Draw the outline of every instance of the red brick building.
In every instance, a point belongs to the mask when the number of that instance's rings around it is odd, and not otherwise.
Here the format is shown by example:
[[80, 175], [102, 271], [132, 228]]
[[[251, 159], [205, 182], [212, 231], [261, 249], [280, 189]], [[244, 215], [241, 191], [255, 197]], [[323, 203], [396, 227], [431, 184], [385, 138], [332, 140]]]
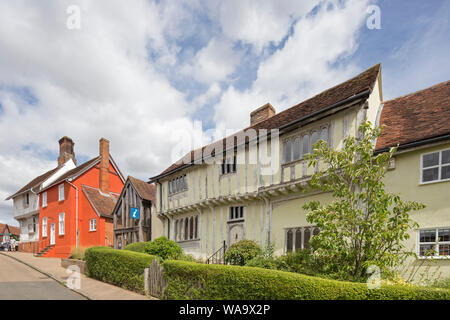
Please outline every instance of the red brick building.
[[[75, 248], [84, 248], [99, 245], [113, 246], [113, 222], [111, 214], [125, 181], [117, 165], [109, 153], [109, 141], [103, 138], [100, 141], [100, 151], [98, 156], [70, 170], [39, 191], [39, 255], [47, 257], [69, 257]], [[60, 159], [62, 163], [73, 156], [73, 141], [68, 138], [60, 142]]]

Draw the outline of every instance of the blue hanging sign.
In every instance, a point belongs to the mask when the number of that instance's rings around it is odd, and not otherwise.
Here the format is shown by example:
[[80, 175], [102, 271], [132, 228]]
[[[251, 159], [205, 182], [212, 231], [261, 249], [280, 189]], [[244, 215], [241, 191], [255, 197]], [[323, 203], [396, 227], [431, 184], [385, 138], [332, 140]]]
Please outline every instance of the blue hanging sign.
[[131, 213], [131, 218], [135, 219], [139, 219], [139, 208], [135, 208], [131, 207], [130, 209]]

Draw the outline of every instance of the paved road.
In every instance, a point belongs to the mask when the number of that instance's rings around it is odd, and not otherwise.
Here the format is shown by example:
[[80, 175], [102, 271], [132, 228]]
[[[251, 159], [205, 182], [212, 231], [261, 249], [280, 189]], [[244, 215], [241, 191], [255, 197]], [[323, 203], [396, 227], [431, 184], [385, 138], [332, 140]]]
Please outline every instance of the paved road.
[[84, 298], [54, 280], [16, 260], [0, 254], [0, 300], [80, 300]]

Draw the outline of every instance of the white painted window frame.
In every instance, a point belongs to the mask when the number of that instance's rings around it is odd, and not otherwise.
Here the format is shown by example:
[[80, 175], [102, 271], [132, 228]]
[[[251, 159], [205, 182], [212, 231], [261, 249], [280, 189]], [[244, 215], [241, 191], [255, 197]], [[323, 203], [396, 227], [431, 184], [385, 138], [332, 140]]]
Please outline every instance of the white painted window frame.
[[[446, 151], [450, 151], [450, 149], [443, 149], [438, 151], [423, 153], [420, 156], [420, 171], [419, 184], [422, 185], [450, 181], [450, 178], [446, 179], [441, 179], [441, 171], [442, 167], [445, 167], [450, 165], [450, 164], [442, 164], [442, 153]], [[439, 153], [439, 156], [438, 165], [428, 167], [424, 168], [423, 165], [423, 157], [430, 154], [434, 154], [432, 153]], [[432, 169], [434, 168], [438, 168], [438, 178], [439, 179], [430, 181], [424, 182], [423, 179], [423, 171], [428, 169]]]
[[90, 232], [97, 231], [97, 219], [90, 219], [89, 228], [89, 230]]
[[[228, 212], [228, 220], [229, 222], [245, 220], [246, 212], [246, 206], [234, 206], [230, 206]], [[236, 208], [241, 208], [241, 207], [243, 208], [243, 212], [242, 217], [237, 218], [235, 217], [231, 218], [230, 212], [233, 207], [234, 214], [235, 216]]]
[[64, 192], [64, 183], [59, 185], [58, 186], [58, 201], [63, 201], [65, 197]]
[[42, 237], [45, 238], [48, 236], [47, 227], [47, 217], [43, 217], [42, 220]]
[[64, 235], [65, 233], [65, 213], [63, 212], [58, 215], [58, 235]]
[[47, 192], [44, 192], [42, 195], [42, 206], [43, 208], [47, 207]]
[[[441, 244], [450, 245], [450, 241], [439, 241], [439, 239], [438, 234], [440, 229], [450, 229], [450, 227], [437, 227], [435, 228], [428, 228], [418, 229], [417, 232], [416, 250], [416, 254], [419, 259], [450, 259], [450, 255], [443, 256], [439, 255], [439, 245]], [[420, 232], [422, 231], [434, 231], [436, 232], [435, 237], [436, 241], [434, 242], [420, 242]], [[421, 256], [420, 253], [420, 245], [432, 245], [436, 246], [434, 248], [435, 252], [434, 256]]]

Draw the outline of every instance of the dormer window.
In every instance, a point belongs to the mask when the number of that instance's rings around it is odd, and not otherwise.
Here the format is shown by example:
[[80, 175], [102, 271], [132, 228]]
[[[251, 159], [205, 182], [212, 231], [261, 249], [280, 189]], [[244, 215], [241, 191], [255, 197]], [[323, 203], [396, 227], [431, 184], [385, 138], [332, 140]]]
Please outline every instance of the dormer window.
[[221, 173], [222, 175], [236, 172], [236, 156], [234, 156], [226, 159], [225, 160], [221, 165]]

